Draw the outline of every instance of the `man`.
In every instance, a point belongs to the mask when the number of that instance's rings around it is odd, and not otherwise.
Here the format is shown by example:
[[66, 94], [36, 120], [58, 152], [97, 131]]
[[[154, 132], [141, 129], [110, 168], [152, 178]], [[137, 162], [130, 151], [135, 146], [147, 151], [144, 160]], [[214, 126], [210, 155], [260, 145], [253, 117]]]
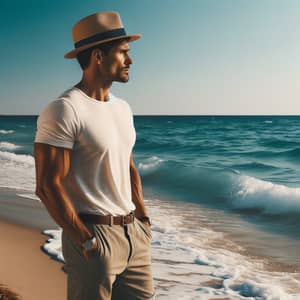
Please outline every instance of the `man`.
[[102, 12], [88, 16], [73, 26], [73, 37], [75, 49], [66, 54], [65, 58], [76, 58], [83, 70], [82, 80], [51, 103], [42, 111], [38, 119], [34, 150], [36, 166], [36, 192], [53, 218], [62, 228], [62, 247], [68, 279], [68, 300], [104, 300], [111, 299], [118, 300], [153, 299], [154, 291], [151, 264], [150, 246], [151, 238], [150, 219], [144, 204], [140, 177], [134, 162], [132, 152], [136, 137], [131, 109], [127, 102], [110, 94], [109, 90], [113, 81], [124, 82], [129, 81], [129, 70], [132, 60], [128, 53], [130, 49], [128, 43], [140, 38], [140, 35], [126, 35], [119, 14], [114, 12]]

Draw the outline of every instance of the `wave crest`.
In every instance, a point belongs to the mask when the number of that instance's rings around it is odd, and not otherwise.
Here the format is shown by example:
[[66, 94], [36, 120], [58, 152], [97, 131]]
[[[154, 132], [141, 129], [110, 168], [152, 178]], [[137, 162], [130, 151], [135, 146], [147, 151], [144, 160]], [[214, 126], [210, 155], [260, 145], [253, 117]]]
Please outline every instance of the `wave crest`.
[[21, 147], [12, 143], [6, 142], [0, 142], [0, 149], [5, 150], [11, 150], [9, 151], [15, 150]]
[[138, 168], [141, 172], [142, 175], [145, 175], [154, 172], [164, 160], [156, 156], [152, 156], [152, 157], [146, 159], [138, 164]]
[[168, 195], [177, 196], [186, 200], [199, 203], [205, 203], [215, 207], [221, 206], [228, 209], [241, 209], [258, 210], [260, 213], [272, 215], [279, 214], [300, 214], [300, 188], [296, 187], [291, 187], [267, 181], [251, 176], [245, 175], [241, 172], [235, 172], [230, 169], [216, 169], [187, 165], [187, 163], [177, 162], [170, 160], [164, 161], [156, 157], [151, 157], [139, 164], [139, 167], [144, 183], [154, 188], [158, 188], [165, 191]]
[[23, 164], [31, 166], [34, 166], [34, 159], [31, 155], [21, 154], [17, 154], [5, 151], [0, 151], [0, 160], [12, 162], [18, 164], [20, 163]]
[[14, 130], [0, 130], [0, 134], [9, 134], [14, 132]]
[[238, 188], [235, 195], [233, 203], [234, 208], [250, 209], [255, 208], [261, 209], [263, 213], [270, 214], [293, 213], [300, 213], [300, 188], [293, 188], [282, 185], [276, 184], [266, 181], [261, 180], [250, 176], [243, 175], [238, 178], [238, 182], [237, 186]]

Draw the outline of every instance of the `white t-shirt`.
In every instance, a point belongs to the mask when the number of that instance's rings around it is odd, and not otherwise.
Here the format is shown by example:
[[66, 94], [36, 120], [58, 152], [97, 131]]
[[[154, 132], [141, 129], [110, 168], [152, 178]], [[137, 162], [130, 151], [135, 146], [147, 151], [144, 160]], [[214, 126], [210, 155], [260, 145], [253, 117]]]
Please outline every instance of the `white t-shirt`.
[[82, 212], [103, 215], [125, 215], [136, 209], [131, 195], [130, 170], [130, 157], [136, 139], [136, 135], [131, 108], [127, 102], [110, 94], [109, 101], [99, 101], [88, 96], [78, 88], [74, 87], [65, 92], [57, 99], [49, 103], [39, 116], [37, 124], [36, 142], [72, 149], [69, 174], [63, 184], [69, 197], [78, 213]]

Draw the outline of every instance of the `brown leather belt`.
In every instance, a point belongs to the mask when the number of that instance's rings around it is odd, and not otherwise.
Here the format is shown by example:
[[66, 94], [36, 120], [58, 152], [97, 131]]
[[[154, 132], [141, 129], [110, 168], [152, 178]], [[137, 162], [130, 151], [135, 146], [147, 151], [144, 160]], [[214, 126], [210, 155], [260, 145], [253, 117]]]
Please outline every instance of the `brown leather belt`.
[[134, 220], [134, 211], [129, 214], [124, 216], [100, 215], [91, 214], [79, 213], [79, 218], [84, 222], [94, 224], [114, 225], [120, 225], [124, 226], [124, 225], [132, 223]]

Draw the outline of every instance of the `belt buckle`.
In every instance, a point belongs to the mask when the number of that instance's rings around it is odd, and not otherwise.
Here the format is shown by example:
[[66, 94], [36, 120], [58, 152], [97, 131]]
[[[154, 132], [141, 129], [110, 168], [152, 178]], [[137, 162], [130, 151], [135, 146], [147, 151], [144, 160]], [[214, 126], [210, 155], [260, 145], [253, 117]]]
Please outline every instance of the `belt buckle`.
[[130, 218], [131, 222], [133, 222], [135, 217], [134, 211], [131, 211], [130, 214]]
[[113, 224], [113, 215], [109, 215], [109, 226], [111, 227]]

